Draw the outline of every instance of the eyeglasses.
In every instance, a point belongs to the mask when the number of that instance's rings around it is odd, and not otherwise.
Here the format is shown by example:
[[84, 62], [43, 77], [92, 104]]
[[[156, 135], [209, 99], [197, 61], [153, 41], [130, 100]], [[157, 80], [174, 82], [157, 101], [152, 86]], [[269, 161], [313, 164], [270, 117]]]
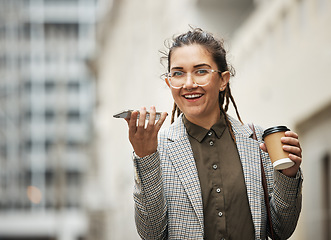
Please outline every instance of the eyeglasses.
[[[209, 83], [211, 79], [211, 74], [215, 72], [220, 73], [222, 73], [220, 71], [211, 69], [197, 69], [190, 73], [194, 84], [198, 87], [203, 87], [209, 84]], [[164, 77], [166, 82], [173, 88], [178, 89], [182, 88], [185, 84], [187, 80], [187, 77], [189, 73], [181, 71], [175, 70], [177, 71], [172, 71], [168, 73], [163, 74]]]

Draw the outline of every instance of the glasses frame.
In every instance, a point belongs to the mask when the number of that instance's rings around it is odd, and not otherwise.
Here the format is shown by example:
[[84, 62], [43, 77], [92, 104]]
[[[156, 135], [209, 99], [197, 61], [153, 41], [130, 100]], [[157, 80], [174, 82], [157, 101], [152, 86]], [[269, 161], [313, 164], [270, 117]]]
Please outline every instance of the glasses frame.
[[[166, 82], [169, 86], [175, 89], [180, 89], [184, 87], [186, 85], [184, 84], [179, 87], [173, 86], [171, 83], [171, 75], [169, 72], [167, 73], [162, 74], [162, 76]], [[221, 74], [222, 72], [218, 70], [210, 69], [198, 69], [194, 71], [203, 70], [207, 70], [211, 72], [209, 74], [215, 73], [216, 72]], [[206, 86], [211, 82], [209, 81], [205, 84], [199, 84], [195, 82], [194, 83], [194, 78], [192, 78], [193, 82], [193, 84], [197, 87], [202, 87]], [[175, 71], [178, 72], [182, 72], [187, 74], [189, 72], [179, 71]], [[190, 74], [192, 73], [191, 71]], [[222, 78], [222, 75], [221, 76]], [[186, 77], [187, 79], [187, 76]]]

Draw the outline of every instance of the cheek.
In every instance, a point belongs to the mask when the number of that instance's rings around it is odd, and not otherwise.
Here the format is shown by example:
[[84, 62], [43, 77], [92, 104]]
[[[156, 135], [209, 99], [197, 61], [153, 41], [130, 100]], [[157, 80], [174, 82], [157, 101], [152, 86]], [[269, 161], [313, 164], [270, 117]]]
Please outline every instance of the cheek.
[[209, 104], [217, 104], [218, 106], [219, 102], [219, 90], [216, 85], [215, 87], [214, 85], [214, 87], [210, 89], [209, 94], [209, 100], [207, 100], [211, 103]]
[[171, 88], [171, 92], [174, 99], [174, 100], [179, 98], [180, 96], [180, 90], [175, 89]]
[[183, 103], [182, 105], [182, 103], [180, 90], [172, 89], [171, 91], [173, 99], [176, 104], [179, 108], [182, 108]]

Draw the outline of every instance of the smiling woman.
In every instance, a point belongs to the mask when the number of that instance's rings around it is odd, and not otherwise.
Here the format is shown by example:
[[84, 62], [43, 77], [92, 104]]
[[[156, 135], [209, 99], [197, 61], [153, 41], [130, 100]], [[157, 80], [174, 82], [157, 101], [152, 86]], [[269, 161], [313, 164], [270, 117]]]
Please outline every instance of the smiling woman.
[[[135, 185], [134, 193], [136, 225], [138, 232], [143, 239], [266, 239], [268, 235], [280, 239], [288, 239], [295, 229], [301, 208], [301, 190], [302, 176], [300, 168], [301, 160], [301, 150], [297, 134], [288, 130], [282, 139], [283, 149], [290, 153], [289, 158], [295, 163], [293, 167], [280, 171], [274, 170], [262, 139], [263, 129], [257, 126], [254, 131], [242, 123], [233, 97], [231, 93], [229, 81], [233, 71], [227, 62], [222, 40], [218, 40], [211, 34], [200, 29], [194, 29], [174, 38], [167, 57], [168, 63], [168, 72], [163, 75], [175, 102], [172, 119], [172, 124], [169, 128], [159, 131], [168, 113], [162, 113], [160, 119], [156, 121], [156, 110], [154, 106], [150, 108], [148, 123], [145, 124], [147, 112], [145, 107], [141, 108], [138, 120], [138, 111], [132, 112], [130, 119], [126, 119], [129, 129], [129, 139], [134, 149]], [[265, 179], [269, 188], [265, 190], [268, 197], [264, 199], [261, 174], [261, 165], [265, 170]], [[234, 105], [239, 121], [226, 114], [231, 100]], [[270, 199], [270, 210], [267, 214], [265, 199]], [[254, 132], [257, 137], [257, 141], [252, 138]], [[273, 223], [268, 222], [267, 215]]]
[[[218, 69], [217, 65], [214, 61], [211, 54], [202, 46], [197, 44], [193, 44], [178, 48], [172, 49], [170, 67], [170, 79], [176, 78], [176, 74], [173, 78], [171, 73], [179, 69], [184, 73], [182, 78], [181, 76], [182, 86], [178, 88], [171, 87], [172, 96], [176, 104], [181, 111], [190, 122], [208, 129], [220, 119], [219, 94], [220, 91], [225, 88], [229, 81], [230, 75], [228, 71], [221, 72], [213, 69]], [[196, 74], [192, 74], [200, 71], [205, 68], [206, 68], [209, 74], [203, 74], [204, 83], [202, 86], [198, 84]]]
[[[213, 35], [209, 34], [205, 32], [200, 29], [195, 29], [194, 31], [190, 31], [174, 38], [172, 46], [170, 48], [166, 58], [168, 62], [168, 71], [170, 74], [170, 79], [173, 74], [171, 74], [171, 70], [173, 67], [173, 60], [174, 62], [173, 53], [182, 47], [193, 47], [200, 48], [200, 51], [209, 62], [212, 62], [216, 70], [212, 69], [211, 65], [206, 63], [202, 63], [195, 66], [199, 71], [199, 68], [205, 68], [204, 66], [212, 72], [218, 72], [223, 81], [225, 85], [220, 88], [218, 99], [219, 101], [219, 107], [222, 112], [226, 113], [228, 109], [230, 101], [232, 102], [239, 120], [242, 123], [237, 107], [231, 92], [229, 80], [231, 75], [232, 77], [235, 73], [235, 72], [231, 65], [227, 63], [226, 55], [226, 51], [223, 45], [223, 40], [214, 38]], [[178, 106], [176, 100], [175, 102], [171, 122], [174, 122], [175, 113], [177, 112], [177, 117], [183, 110]], [[225, 116], [228, 126], [231, 125], [225, 114]], [[230, 132], [233, 139], [235, 138], [232, 131], [230, 127]], [[209, 76], [205, 79], [211, 80], [214, 76]], [[171, 83], [171, 80], [168, 85], [174, 88]], [[198, 82], [194, 82], [198, 85], [202, 87]], [[187, 80], [186, 79], [183, 75], [183, 80]], [[179, 69], [183, 69], [180, 66]], [[189, 55], [193, 53], [188, 53]], [[206, 84], [202, 84], [203, 86]]]

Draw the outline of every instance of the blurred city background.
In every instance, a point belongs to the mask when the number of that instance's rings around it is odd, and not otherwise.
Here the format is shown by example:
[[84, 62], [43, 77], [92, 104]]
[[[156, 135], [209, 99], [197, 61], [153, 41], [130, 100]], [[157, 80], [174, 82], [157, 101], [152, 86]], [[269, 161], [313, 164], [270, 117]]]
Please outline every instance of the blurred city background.
[[[109, 0], [0, 0], [0, 240], [129, 240], [139, 239], [134, 224], [132, 148], [127, 138], [127, 126], [124, 120], [114, 119], [112, 115], [124, 109], [137, 109], [143, 106], [155, 105], [157, 110], [171, 112], [173, 101], [169, 90], [159, 76], [166, 71], [165, 65], [160, 64], [161, 51], [166, 51], [166, 40], [193, 27], [200, 27], [225, 39], [229, 62], [235, 67], [237, 75], [231, 80], [233, 94], [244, 122], [253, 122], [264, 127], [276, 125], [286, 125], [299, 133], [304, 156], [302, 166], [304, 174], [303, 207], [297, 228], [291, 239], [298, 240], [331, 240], [331, 0]], [[170, 126], [170, 116], [164, 126]]]

